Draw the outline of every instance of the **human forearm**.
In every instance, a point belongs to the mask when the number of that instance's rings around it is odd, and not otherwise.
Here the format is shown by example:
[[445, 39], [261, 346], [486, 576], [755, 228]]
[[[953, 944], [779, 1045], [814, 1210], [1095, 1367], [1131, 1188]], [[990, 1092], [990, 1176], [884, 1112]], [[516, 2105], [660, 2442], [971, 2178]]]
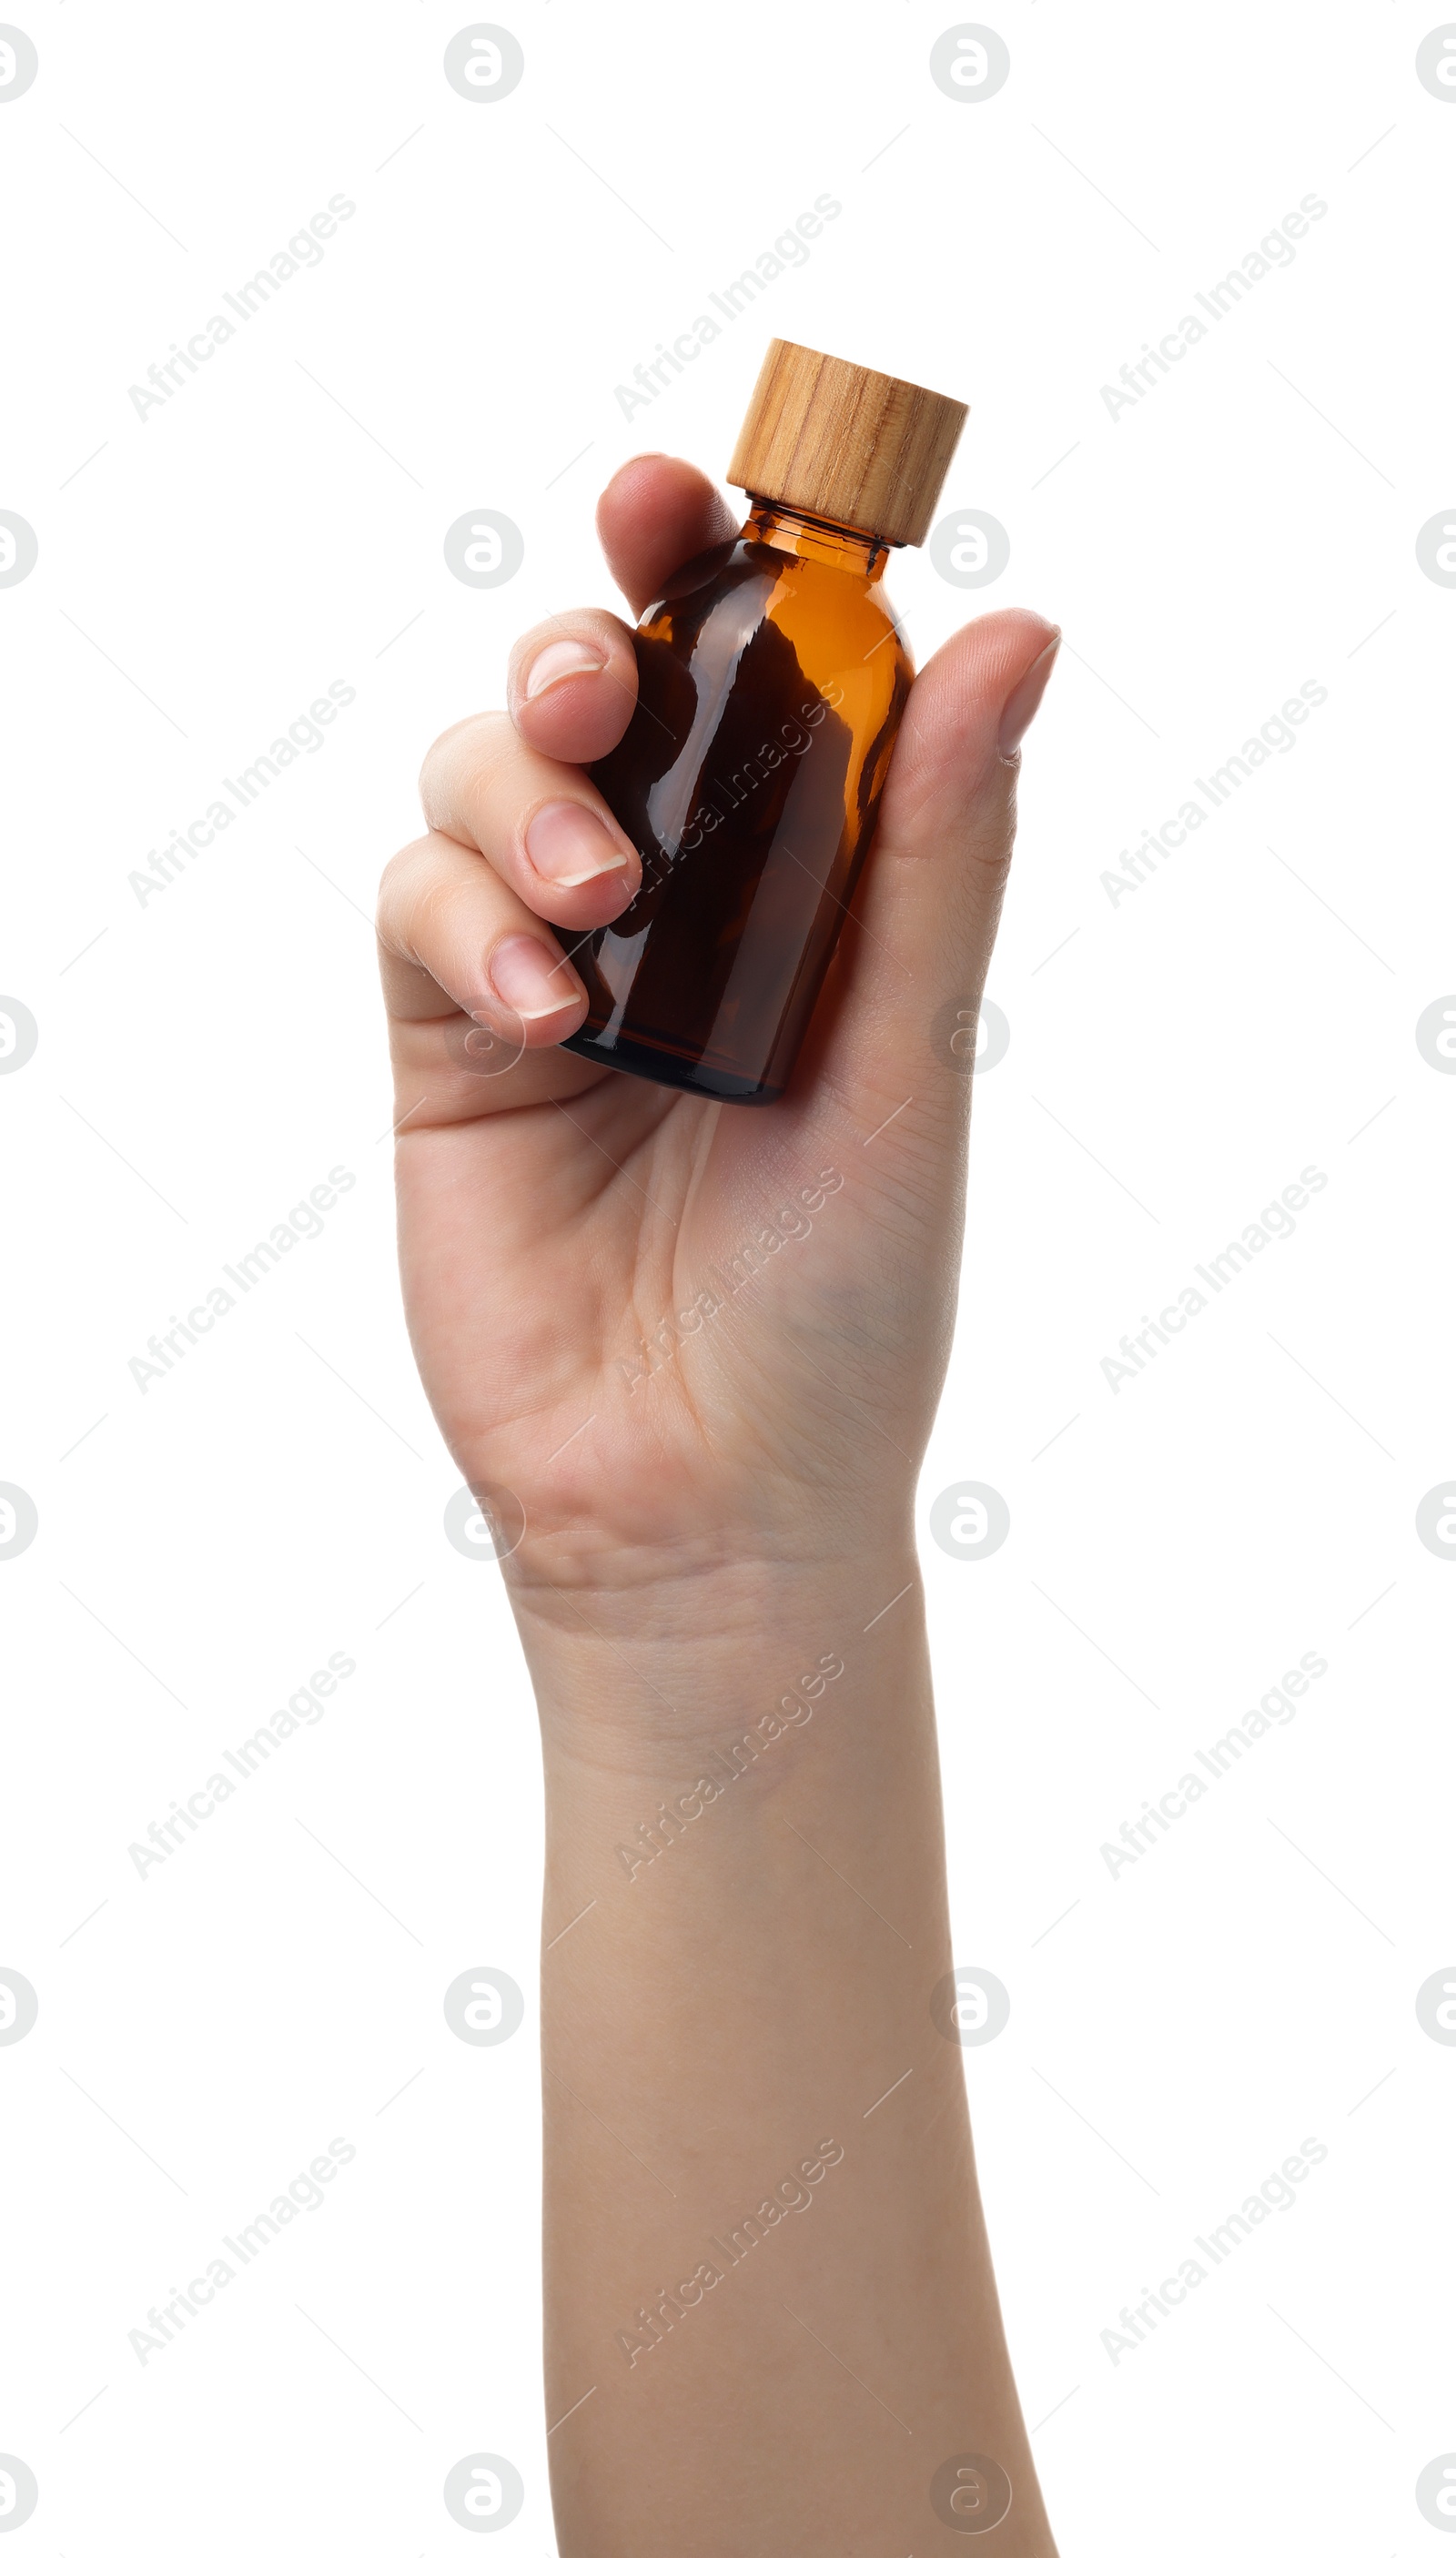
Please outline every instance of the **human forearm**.
[[[884, 1550], [816, 1571], [739, 1570], [680, 1604], [584, 1595], [522, 1612], [543, 1720], [549, 1824], [542, 1994], [546, 2129], [547, 2410], [563, 2558], [641, 2558], [655, 2549], [883, 2552], [935, 2530], [931, 2483], [948, 2460], [978, 2454], [1008, 2476], [1014, 2495], [997, 2542], [1008, 2558], [1045, 2558], [1050, 2549], [1002, 2340], [970, 2153], [959, 2047], [932, 2021], [932, 1996], [950, 1971], [935, 1726], [914, 1558]], [[982, 2490], [961, 2487], [962, 2517]]]

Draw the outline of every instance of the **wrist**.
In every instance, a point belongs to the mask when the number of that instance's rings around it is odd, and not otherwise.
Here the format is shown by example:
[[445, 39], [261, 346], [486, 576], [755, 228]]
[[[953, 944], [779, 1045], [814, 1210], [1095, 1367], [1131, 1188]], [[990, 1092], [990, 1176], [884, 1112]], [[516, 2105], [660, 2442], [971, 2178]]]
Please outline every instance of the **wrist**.
[[590, 1907], [592, 1944], [577, 1946], [574, 1962], [595, 1960], [642, 1909], [667, 1916], [675, 1937], [686, 1931], [710, 1970], [720, 1959], [719, 1933], [778, 1911], [782, 1925], [825, 1881], [850, 1904], [882, 1874], [896, 1909], [887, 1942], [936, 1949], [931, 1978], [944, 1974], [945, 1894], [935, 1721], [919, 1573], [913, 1555], [866, 1557], [818, 1576], [797, 1571], [773, 1597], [761, 1587], [716, 1588], [714, 1614], [692, 1629], [655, 1622], [650, 1639], [633, 1628], [607, 1642], [598, 1632], [533, 1628], [527, 1650], [541, 1715], [547, 1832], [546, 1948]]
[[540, 1712], [547, 1778], [569, 1768], [605, 1778], [613, 1774], [675, 1777], [693, 1756], [716, 1750], [729, 1760], [742, 1738], [758, 1733], [766, 1756], [810, 1720], [828, 1697], [858, 1695], [868, 1666], [897, 1664], [902, 1675], [924, 1655], [923, 1594], [914, 1546], [907, 1541], [828, 1559], [756, 1556], [718, 1563], [700, 1573], [614, 1587], [512, 1584], [511, 1598]]

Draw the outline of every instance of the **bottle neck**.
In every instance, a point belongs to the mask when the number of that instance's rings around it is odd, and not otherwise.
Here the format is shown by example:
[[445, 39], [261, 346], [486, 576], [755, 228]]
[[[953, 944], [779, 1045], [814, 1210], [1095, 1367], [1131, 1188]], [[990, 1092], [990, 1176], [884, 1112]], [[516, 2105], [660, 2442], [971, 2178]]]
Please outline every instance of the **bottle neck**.
[[882, 577], [889, 547], [878, 535], [826, 517], [820, 517], [750, 494], [751, 513], [743, 537], [784, 552], [816, 560], [872, 585]]

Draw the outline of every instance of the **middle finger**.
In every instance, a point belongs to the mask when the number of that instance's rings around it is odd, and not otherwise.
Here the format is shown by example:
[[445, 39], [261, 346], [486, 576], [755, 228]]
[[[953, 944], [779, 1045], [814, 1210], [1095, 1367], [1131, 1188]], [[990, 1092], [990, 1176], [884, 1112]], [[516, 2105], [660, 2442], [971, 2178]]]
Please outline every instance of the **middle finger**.
[[535, 914], [564, 928], [589, 929], [617, 918], [636, 894], [643, 876], [637, 851], [591, 783], [576, 767], [558, 763], [523, 742], [505, 713], [483, 713], [458, 724], [432, 746], [421, 775], [421, 798], [429, 826], [478, 851]]

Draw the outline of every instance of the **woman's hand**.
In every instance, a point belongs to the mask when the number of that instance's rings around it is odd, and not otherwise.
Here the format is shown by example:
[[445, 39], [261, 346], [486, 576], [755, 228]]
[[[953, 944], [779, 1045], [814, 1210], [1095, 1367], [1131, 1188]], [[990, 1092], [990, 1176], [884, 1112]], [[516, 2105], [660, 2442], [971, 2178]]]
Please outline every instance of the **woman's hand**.
[[[547, 1830], [541, 2011], [545, 2094], [546, 2412], [562, 2558], [737, 2558], [744, 2549], [900, 2552], [994, 2488], [1000, 2558], [1056, 2558], [1006, 2354], [970, 2156], [959, 2046], [943, 2023], [952, 1981], [929, 1665], [914, 1566], [912, 1494], [951, 1334], [969, 1082], [935, 1036], [939, 1015], [975, 1017], [1011, 849], [1017, 742], [1041, 695], [1057, 635], [1031, 614], [997, 614], [951, 640], [914, 684], [866, 872], [789, 1095], [771, 1109], [739, 1110], [607, 1071], [559, 1051], [585, 1001], [549, 925], [580, 933], [622, 912], [638, 886], [639, 860], [578, 768], [622, 735], [636, 696], [629, 631], [608, 613], [579, 612], [529, 634], [512, 658], [510, 711], [463, 722], [430, 751], [422, 781], [430, 833], [390, 865], [379, 922], [396, 1067], [401, 1247], [408, 1316], [425, 1384], [460, 1469], [498, 1518], [542, 1721]], [[655, 457], [617, 476], [599, 515], [609, 562], [635, 605], [735, 528], [704, 479]]]
[[[939, 651], [915, 682], [884, 795], [877, 838], [789, 1095], [772, 1109], [738, 1110], [602, 1069], [557, 1048], [582, 1020], [586, 998], [550, 927], [580, 934], [618, 916], [639, 887], [640, 859], [580, 768], [616, 744], [635, 708], [636, 671], [629, 628], [610, 612], [586, 608], [537, 627], [513, 651], [507, 707], [448, 730], [426, 757], [421, 788], [429, 832], [396, 856], [383, 880], [378, 926], [396, 1078], [401, 1258], [408, 1320], [424, 1382], [460, 1470], [497, 1518], [518, 1603], [567, 1590], [690, 1589], [703, 1573], [770, 1558], [797, 1568], [906, 1546], [918, 1468], [944, 1373], [955, 1295], [969, 1076], [951, 1069], [932, 1028], [947, 1005], [975, 1018], [1011, 852], [1018, 743], [1040, 700], [1059, 635], [1032, 613], [1004, 611], [966, 627]], [[638, 610], [686, 559], [733, 538], [736, 525], [707, 480], [682, 463], [647, 456], [617, 474], [598, 509], [608, 565]]]

